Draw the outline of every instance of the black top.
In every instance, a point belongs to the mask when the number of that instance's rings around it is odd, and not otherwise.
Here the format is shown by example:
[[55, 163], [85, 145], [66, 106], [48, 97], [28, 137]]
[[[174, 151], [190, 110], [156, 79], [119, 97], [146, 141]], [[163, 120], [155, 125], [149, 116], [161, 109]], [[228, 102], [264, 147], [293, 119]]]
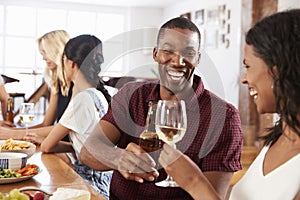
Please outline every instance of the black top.
[[[56, 116], [56, 120], [58, 123], [68, 105], [72, 95], [73, 84], [72, 81], [69, 89], [68, 94], [67, 96], [62, 95], [61, 89], [59, 85], [58, 99], [58, 102]], [[67, 135], [61, 140], [66, 141], [70, 141], [68, 135]]]

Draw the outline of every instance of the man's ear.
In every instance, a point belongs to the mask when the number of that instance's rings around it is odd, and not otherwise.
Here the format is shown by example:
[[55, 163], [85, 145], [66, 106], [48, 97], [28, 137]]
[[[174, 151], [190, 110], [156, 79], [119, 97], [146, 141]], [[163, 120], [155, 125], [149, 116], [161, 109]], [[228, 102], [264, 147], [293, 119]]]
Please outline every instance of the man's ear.
[[156, 62], [157, 60], [157, 55], [158, 51], [157, 47], [154, 47], [153, 52], [153, 58]]
[[198, 52], [197, 64], [201, 63], [200, 62], [201, 56], [201, 52]]

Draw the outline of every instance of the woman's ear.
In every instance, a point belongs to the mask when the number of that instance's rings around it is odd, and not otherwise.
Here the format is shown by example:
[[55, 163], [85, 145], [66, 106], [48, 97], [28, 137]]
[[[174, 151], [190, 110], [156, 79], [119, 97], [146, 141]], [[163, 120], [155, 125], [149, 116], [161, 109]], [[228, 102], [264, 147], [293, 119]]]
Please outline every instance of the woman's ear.
[[75, 62], [71, 61], [71, 65], [72, 69], [76, 68], [77, 66], [77, 64]]
[[275, 64], [272, 68], [272, 72], [275, 77], [276, 80], [278, 77], [278, 68]]

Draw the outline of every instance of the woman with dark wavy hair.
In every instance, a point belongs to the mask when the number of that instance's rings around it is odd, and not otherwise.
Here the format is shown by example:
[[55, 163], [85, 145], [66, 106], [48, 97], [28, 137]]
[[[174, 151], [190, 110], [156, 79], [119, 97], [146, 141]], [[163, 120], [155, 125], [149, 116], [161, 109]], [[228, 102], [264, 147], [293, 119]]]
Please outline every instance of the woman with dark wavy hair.
[[[93, 130], [102, 116], [106, 113], [110, 100], [110, 96], [105, 88], [98, 75], [101, 69], [101, 65], [104, 61], [102, 51], [102, 43], [97, 37], [90, 35], [80, 35], [69, 40], [64, 49], [64, 53], [62, 58], [63, 64], [64, 79], [74, 83], [72, 97], [70, 102], [60, 120], [53, 128], [49, 134], [43, 140], [41, 144], [41, 151], [45, 153], [55, 153], [70, 152], [74, 149], [77, 157], [86, 139]], [[103, 172], [94, 170], [82, 164], [75, 158], [73, 163], [75, 171], [94, 187], [98, 192], [108, 199], [108, 195], [111, 176], [111, 172]], [[65, 142], [60, 140], [69, 133], [71, 142]]]
[[[233, 188], [230, 196], [230, 200], [245, 199], [254, 200], [261, 199], [284, 200], [300, 199], [300, 80], [300, 9], [295, 9], [276, 13], [263, 19], [247, 32], [244, 52], [244, 63], [247, 70], [243, 76], [241, 82], [248, 85], [250, 96], [253, 97], [255, 103], [260, 114], [269, 113], [277, 113], [279, 117], [273, 127], [267, 129], [267, 134], [262, 137], [264, 144], [259, 154], [246, 173], [243, 177]], [[177, 150], [165, 145], [160, 157], [160, 162], [181, 187], [187, 191], [194, 199], [220, 199], [216, 194], [213, 188], [205, 178], [200, 170], [192, 161]], [[177, 156], [179, 159], [172, 163]]]

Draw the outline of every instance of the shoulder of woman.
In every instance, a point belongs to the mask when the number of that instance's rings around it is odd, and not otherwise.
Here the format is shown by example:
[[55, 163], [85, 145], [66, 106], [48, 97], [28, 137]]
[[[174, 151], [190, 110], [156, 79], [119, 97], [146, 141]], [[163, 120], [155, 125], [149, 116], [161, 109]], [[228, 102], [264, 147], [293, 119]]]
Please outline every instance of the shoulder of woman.
[[89, 88], [91, 89], [87, 89], [98, 96], [97, 97], [102, 101], [100, 102], [107, 102], [105, 97], [103, 93], [95, 88]]

